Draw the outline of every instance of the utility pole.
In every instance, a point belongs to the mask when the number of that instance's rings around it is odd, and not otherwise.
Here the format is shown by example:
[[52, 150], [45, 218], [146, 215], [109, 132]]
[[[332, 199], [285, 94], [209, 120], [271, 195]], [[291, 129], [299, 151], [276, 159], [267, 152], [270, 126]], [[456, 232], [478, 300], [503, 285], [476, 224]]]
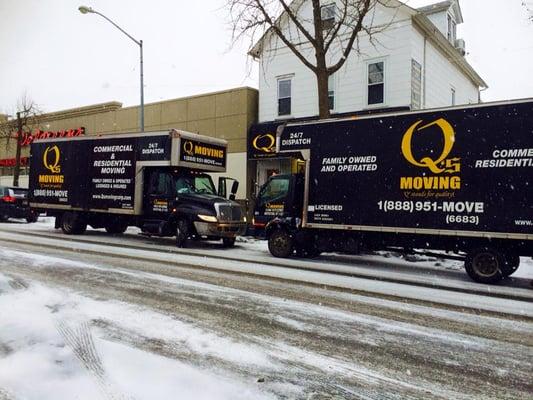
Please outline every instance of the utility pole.
[[17, 125], [16, 148], [16, 159], [14, 171], [13, 176], [13, 186], [18, 187], [19, 185], [20, 168], [21, 156], [21, 150], [22, 128], [22, 120], [19, 112], [17, 112]]

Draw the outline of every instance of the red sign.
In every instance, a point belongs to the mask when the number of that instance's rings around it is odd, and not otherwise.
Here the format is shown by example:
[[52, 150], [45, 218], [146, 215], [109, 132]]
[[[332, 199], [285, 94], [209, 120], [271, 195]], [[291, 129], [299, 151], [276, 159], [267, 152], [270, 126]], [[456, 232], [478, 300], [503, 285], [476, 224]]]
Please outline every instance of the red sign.
[[[85, 135], [85, 130], [84, 126], [79, 128], [66, 130], [54, 131], [43, 131], [39, 129], [36, 129], [33, 134], [30, 132], [22, 132], [21, 145], [24, 147], [29, 145], [35, 140], [40, 139], [51, 138], [74, 137], [78, 136]], [[12, 137], [17, 138], [17, 132], [13, 132]]]
[[[14, 158], [10, 159], [0, 159], [0, 167], [12, 167], [16, 166], [16, 159]], [[20, 165], [23, 166], [27, 166], [29, 158], [27, 157], [21, 157], [20, 160]]]

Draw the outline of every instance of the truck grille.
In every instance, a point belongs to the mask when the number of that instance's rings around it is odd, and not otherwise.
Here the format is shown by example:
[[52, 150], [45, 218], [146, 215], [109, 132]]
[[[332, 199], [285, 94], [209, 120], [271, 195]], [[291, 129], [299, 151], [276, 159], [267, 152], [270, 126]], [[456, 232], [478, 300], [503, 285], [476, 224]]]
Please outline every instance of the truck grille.
[[242, 217], [242, 211], [240, 206], [231, 204], [218, 203], [214, 206], [216, 206], [218, 219], [222, 222], [241, 221]]

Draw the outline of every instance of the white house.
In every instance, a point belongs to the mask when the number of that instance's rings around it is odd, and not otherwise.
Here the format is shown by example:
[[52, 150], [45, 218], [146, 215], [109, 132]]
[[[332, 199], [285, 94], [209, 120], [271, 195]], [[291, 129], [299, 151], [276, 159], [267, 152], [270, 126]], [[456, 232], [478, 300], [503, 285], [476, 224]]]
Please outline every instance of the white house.
[[[366, 23], [384, 29], [374, 35], [374, 45], [364, 34], [359, 37], [360, 52], [352, 51], [343, 67], [330, 78], [330, 101], [332, 113], [343, 113], [375, 108], [408, 107], [412, 109], [429, 108], [479, 102], [479, 91], [488, 86], [465, 59], [465, 41], [457, 39], [456, 26], [464, 22], [458, 0], [449, 0], [418, 9], [414, 9], [398, 1], [391, 0], [397, 7], [378, 6], [367, 15]], [[315, 75], [279, 40], [271, 32], [267, 32], [253, 47], [250, 54], [259, 61], [259, 122], [281, 119], [318, 116], [317, 88]], [[292, 5], [302, 20], [312, 21], [312, 6], [310, 0], [294, 0]], [[323, 0], [322, 18], [335, 18], [335, 0]], [[296, 32], [295, 27], [283, 15], [279, 20], [283, 31]], [[314, 62], [311, 46], [303, 40], [299, 47]], [[329, 57], [332, 61], [339, 58], [339, 48], [332, 47]], [[309, 22], [306, 28], [313, 30]]]
[[[404, 107], [422, 109], [480, 102], [480, 91], [488, 86], [465, 59], [465, 42], [457, 38], [456, 26], [464, 22], [458, 0], [447, 0], [416, 10], [399, 1], [389, 0], [390, 7], [377, 6], [366, 17], [365, 24], [372, 26], [380, 32], [374, 34], [372, 42], [366, 34], [359, 35], [359, 51], [352, 51], [341, 69], [331, 76], [329, 82], [330, 105], [332, 115], [359, 112], [367, 110]], [[261, 150], [272, 142], [264, 138], [274, 125], [266, 123], [297, 118], [310, 118], [318, 116], [318, 101], [316, 77], [272, 31], [268, 31], [252, 48], [249, 54], [259, 62], [259, 125], [249, 133], [249, 158], [256, 171], [256, 184], [262, 184], [271, 173], [290, 172], [298, 167], [288, 159], [274, 158], [272, 154], [261, 154]], [[302, 35], [297, 36], [297, 29], [287, 16], [282, 14], [278, 20], [279, 26], [286, 34], [299, 40], [298, 47], [311, 62], [315, 63], [313, 49]], [[290, 5], [304, 23], [305, 27], [312, 32], [312, 5], [310, 0], [294, 0]], [[339, 0], [322, 0], [322, 20], [337, 18]], [[328, 55], [331, 63], [339, 59], [342, 48], [332, 46]], [[259, 137], [262, 142], [261, 146], [253, 147]]]

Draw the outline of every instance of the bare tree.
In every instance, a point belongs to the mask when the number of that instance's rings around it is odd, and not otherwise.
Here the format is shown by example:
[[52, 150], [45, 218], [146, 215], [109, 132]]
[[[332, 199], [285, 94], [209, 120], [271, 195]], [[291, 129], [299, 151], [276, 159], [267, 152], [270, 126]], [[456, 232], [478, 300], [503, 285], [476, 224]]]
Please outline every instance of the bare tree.
[[[317, 82], [319, 117], [326, 118], [330, 116], [328, 96], [328, 78], [342, 67], [352, 51], [360, 53], [359, 40], [363, 34], [374, 44], [375, 34], [386, 29], [392, 20], [378, 26], [374, 22], [378, 5], [388, 8], [398, 8], [398, 2], [391, 0], [338, 0], [334, 2], [322, 2], [317, 0], [249, 0], [227, 0], [230, 15], [234, 41], [248, 36], [252, 44], [260, 37], [264, 40], [278, 39], [291, 50], [298, 59], [315, 74]], [[306, 18], [301, 11], [306, 1], [310, 1], [312, 5], [312, 18]]]
[[25, 93], [18, 99], [15, 114], [12, 118], [0, 123], [0, 138], [5, 141], [6, 150], [8, 149], [12, 140], [15, 140], [16, 145], [15, 164], [13, 174], [13, 186], [18, 186], [20, 173], [21, 161], [21, 148], [24, 131], [31, 131], [33, 127], [39, 125], [39, 117], [42, 113], [39, 107], [34, 100]]

